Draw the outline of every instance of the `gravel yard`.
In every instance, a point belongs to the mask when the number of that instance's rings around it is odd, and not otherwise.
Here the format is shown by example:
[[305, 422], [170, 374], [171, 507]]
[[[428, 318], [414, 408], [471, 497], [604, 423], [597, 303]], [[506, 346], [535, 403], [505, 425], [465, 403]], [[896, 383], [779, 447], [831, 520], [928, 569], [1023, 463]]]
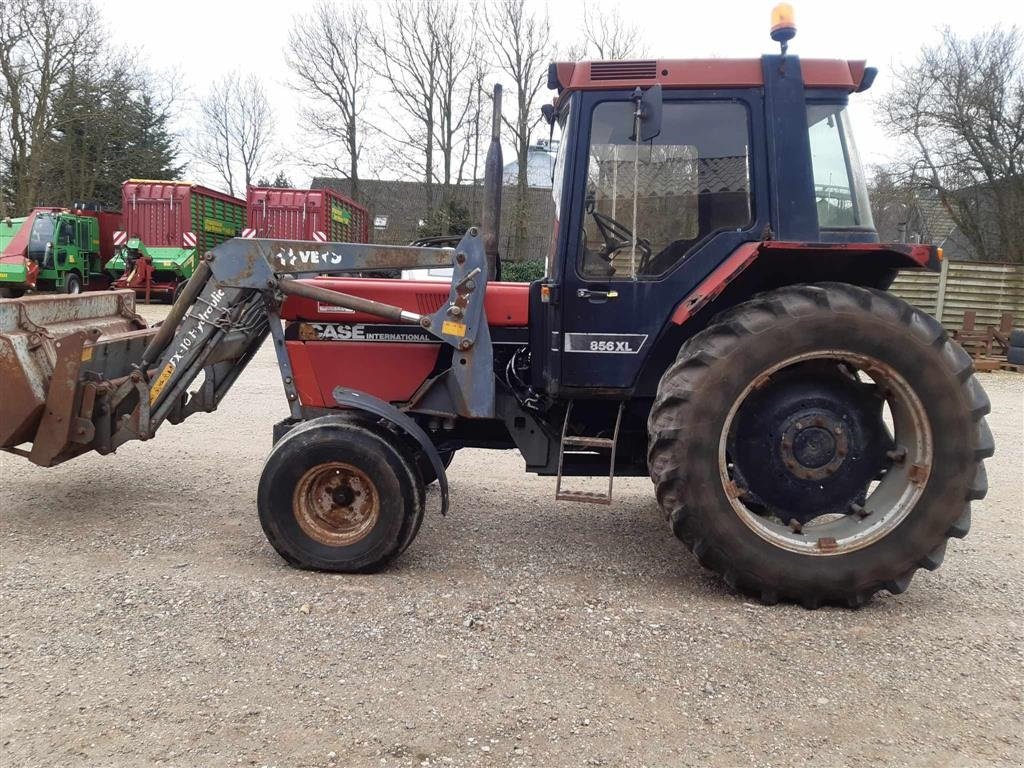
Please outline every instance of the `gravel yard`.
[[[130, 444], [113, 456], [88, 455], [47, 471], [0, 453], [0, 763], [6, 766], [652, 766], [1020, 765], [1024, 760], [1024, 656], [1022, 467], [1024, 463], [1024, 376], [996, 372], [980, 377], [992, 400], [997, 455], [988, 462], [990, 495], [976, 506], [971, 536], [951, 542], [943, 569], [918, 573], [910, 590], [898, 598], [883, 594], [862, 610], [763, 607], [740, 598], [697, 564], [659, 515], [649, 480], [619, 480], [611, 508], [554, 502], [554, 479], [526, 476], [516, 453], [462, 450], [449, 471], [454, 502], [448, 518], [429, 513], [417, 541], [393, 567], [379, 575], [350, 577], [301, 572], [288, 568], [266, 542], [254, 511], [257, 480], [270, 445], [271, 425], [287, 412], [272, 352], [265, 346], [217, 412], [163, 428], [154, 442]], [[165, 310], [142, 308], [152, 320]]]

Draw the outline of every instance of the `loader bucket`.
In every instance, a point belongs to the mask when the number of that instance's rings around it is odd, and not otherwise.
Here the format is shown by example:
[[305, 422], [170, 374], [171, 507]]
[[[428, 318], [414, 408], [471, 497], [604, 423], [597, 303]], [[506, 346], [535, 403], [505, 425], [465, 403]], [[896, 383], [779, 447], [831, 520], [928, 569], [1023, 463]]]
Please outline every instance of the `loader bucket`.
[[[89, 449], [84, 427], [73, 423], [72, 413], [81, 397], [80, 379], [87, 374], [82, 365], [92, 360], [99, 340], [150, 336], [144, 320], [135, 314], [135, 296], [132, 290], [84, 293], [76, 296], [42, 295], [0, 301], [0, 447], [27, 455], [37, 464], [48, 466]], [[33, 443], [31, 453], [15, 448], [26, 442]]]

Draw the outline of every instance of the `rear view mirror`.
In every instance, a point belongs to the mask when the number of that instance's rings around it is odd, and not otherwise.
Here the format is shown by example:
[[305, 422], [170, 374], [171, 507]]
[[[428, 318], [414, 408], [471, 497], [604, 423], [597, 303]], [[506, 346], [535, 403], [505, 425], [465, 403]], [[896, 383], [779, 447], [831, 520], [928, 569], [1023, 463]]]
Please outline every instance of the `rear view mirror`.
[[638, 87], [634, 91], [632, 99], [636, 107], [634, 114], [634, 131], [630, 138], [632, 140], [637, 140], [637, 130], [639, 130], [639, 141], [644, 142], [650, 141], [660, 134], [662, 123], [662, 89], [660, 84], [656, 84], [644, 92]]

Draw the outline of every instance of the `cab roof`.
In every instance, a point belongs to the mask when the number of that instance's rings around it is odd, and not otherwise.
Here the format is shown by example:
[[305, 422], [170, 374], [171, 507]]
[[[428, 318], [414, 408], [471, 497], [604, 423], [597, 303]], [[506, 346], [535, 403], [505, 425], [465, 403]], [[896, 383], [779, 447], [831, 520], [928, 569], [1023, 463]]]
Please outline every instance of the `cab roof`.
[[[548, 88], [559, 90], [559, 96], [572, 91], [622, 89], [661, 84], [663, 88], [726, 88], [759, 87], [764, 85], [763, 58], [747, 59], [652, 59], [625, 61], [556, 62], [549, 67]], [[805, 87], [840, 90], [851, 92], [866, 90], [874, 79], [875, 69], [867, 67], [864, 60], [801, 59], [801, 68]]]

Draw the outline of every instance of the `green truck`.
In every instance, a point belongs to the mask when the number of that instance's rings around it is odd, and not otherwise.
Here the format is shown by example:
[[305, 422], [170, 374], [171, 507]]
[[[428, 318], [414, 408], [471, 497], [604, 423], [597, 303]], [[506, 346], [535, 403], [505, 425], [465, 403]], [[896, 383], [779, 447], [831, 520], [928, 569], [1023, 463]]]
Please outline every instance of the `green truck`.
[[24, 217], [3, 220], [0, 224], [0, 297], [17, 297], [29, 291], [56, 291], [75, 294], [88, 289], [104, 289], [110, 286], [110, 277], [105, 271], [106, 265], [113, 255], [113, 234], [121, 225], [121, 213], [102, 211], [84, 204], [71, 209], [57, 208], [36, 208]]
[[114, 233], [115, 255], [106, 265], [107, 273], [116, 278], [114, 287], [133, 288], [138, 296], [173, 300], [198, 265], [198, 256], [225, 240], [240, 235], [246, 224], [246, 202], [190, 182], [176, 181], [129, 179], [122, 184], [123, 228]]

